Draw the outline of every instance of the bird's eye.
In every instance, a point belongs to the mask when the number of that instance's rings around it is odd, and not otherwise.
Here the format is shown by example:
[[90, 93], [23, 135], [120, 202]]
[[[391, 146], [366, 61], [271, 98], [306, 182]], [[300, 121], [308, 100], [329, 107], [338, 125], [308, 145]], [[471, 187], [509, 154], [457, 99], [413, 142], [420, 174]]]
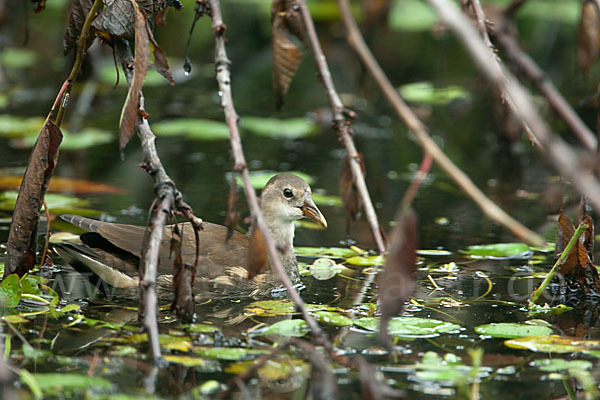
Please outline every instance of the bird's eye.
[[293, 193], [291, 189], [287, 188], [286, 187], [283, 191], [283, 195], [287, 198], [289, 198], [293, 197]]

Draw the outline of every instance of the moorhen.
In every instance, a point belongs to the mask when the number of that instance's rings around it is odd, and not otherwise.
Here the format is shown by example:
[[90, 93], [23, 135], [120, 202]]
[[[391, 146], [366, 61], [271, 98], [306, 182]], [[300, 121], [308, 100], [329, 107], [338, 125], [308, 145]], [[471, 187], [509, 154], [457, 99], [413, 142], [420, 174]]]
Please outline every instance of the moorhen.
[[[112, 288], [126, 289], [120, 292], [135, 293], [139, 283], [138, 267], [145, 227], [104, 222], [73, 215], [64, 215], [60, 218], [89, 231], [80, 236], [82, 244], [64, 243], [55, 245], [55, 251], [75, 269], [99, 287], [98, 283], [107, 282]], [[236, 231], [227, 239], [228, 230], [225, 226], [204, 222], [199, 234], [200, 256], [193, 291], [197, 300], [210, 299], [250, 297], [254, 298], [268, 296], [281, 285], [269, 262], [262, 272], [248, 281], [248, 263], [249, 237]], [[293, 247], [294, 221], [306, 217], [323, 227], [328, 226], [325, 218], [312, 200], [310, 187], [304, 180], [293, 174], [283, 173], [272, 177], [261, 192], [260, 205], [267, 224], [280, 252], [283, 267], [294, 284], [299, 284], [299, 273]], [[169, 296], [171, 292], [172, 271], [175, 253], [170, 250], [174, 224], [165, 228], [160, 250], [157, 283], [159, 297]], [[185, 264], [193, 266], [196, 254], [195, 237], [190, 223], [178, 224], [182, 233], [182, 257]]]

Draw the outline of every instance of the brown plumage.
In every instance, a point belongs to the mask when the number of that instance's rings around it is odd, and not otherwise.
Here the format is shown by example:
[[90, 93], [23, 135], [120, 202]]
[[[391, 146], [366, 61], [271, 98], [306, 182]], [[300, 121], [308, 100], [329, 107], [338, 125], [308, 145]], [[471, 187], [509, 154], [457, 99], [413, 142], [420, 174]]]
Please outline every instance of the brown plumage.
[[[68, 243], [56, 245], [55, 251], [77, 270], [95, 283], [105, 281], [111, 288], [126, 289], [122, 293], [129, 292], [135, 293], [138, 283], [137, 269], [145, 227], [104, 222], [73, 215], [62, 215], [62, 219], [89, 231], [81, 235], [82, 245]], [[279, 281], [269, 265], [252, 279], [248, 280], [248, 259], [250, 242], [248, 237], [236, 231], [227, 241], [227, 227], [206, 222], [199, 234], [200, 257], [193, 290], [197, 299], [217, 298], [258, 297], [269, 295], [272, 290], [280, 286]], [[325, 227], [325, 219], [312, 200], [310, 187], [303, 179], [291, 174], [279, 174], [272, 178], [263, 189], [260, 202], [265, 219], [278, 248], [285, 249], [280, 256], [283, 266], [293, 283], [299, 283], [299, 277], [296, 259], [293, 249], [294, 221], [304, 216]], [[159, 258], [157, 287], [160, 297], [170, 296], [172, 267], [176, 254], [171, 254], [170, 245], [174, 226], [167, 226], [164, 231]], [[193, 265], [196, 253], [194, 233], [189, 223], [178, 224], [182, 232], [182, 256], [184, 264]]]

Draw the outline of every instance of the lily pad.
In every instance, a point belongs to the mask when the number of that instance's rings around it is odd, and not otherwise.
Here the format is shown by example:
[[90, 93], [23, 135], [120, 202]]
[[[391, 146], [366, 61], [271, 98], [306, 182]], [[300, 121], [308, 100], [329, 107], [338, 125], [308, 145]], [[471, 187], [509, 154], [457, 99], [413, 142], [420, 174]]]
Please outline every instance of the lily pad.
[[[112, 132], [95, 128], [85, 128], [75, 134], [71, 133], [66, 130], [62, 130], [63, 139], [60, 145], [61, 150], [80, 150], [103, 144], [111, 143], [117, 138], [116, 134]], [[27, 135], [11, 141], [11, 146], [15, 148], [32, 148], [38, 137], [38, 133], [35, 134]]]
[[197, 140], [225, 140], [229, 139], [229, 131], [227, 126], [224, 122], [202, 119], [177, 119], [174, 120], [159, 122], [152, 125], [153, 131], [159, 136], [176, 136], [183, 135], [190, 139]]
[[344, 315], [335, 312], [325, 311], [318, 311], [313, 314], [315, 319], [319, 322], [326, 325], [339, 326], [349, 326], [353, 325], [353, 319]]
[[223, 360], [236, 361], [254, 358], [259, 355], [267, 353], [267, 351], [255, 349], [236, 347], [195, 347], [193, 350], [195, 354], [199, 355], [206, 358]]
[[536, 336], [549, 335], [552, 333], [552, 329], [546, 326], [515, 323], [492, 323], [490, 324], [486, 324], [475, 327], [475, 332], [481, 335], [485, 335], [497, 338], [504, 338], [508, 339], [531, 336]]
[[[180, 351], [185, 352], [189, 351], [192, 347], [191, 341], [189, 337], [178, 336], [162, 334], [159, 334], [159, 342], [161, 347], [165, 349], [172, 350], [176, 350]], [[130, 336], [126, 336], [122, 338], [111, 338], [108, 340], [117, 341], [139, 343], [148, 342], [148, 336], [146, 332], [141, 334], [135, 334]]]
[[[90, 203], [86, 200], [77, 198], [76, 197], [59, 194], [47, 193], [45, 196], [46, 203], [50, 210], [65, 209], [70, 209], [89, 206]], [[7, 191], [0, 194], [0, 210], [13, 210], [15, 205], [18, 193], [15, 191]]]
[[536, 352], [561, 353], [590, 352], [600, 350], [600, 341], [596, 340], [586, 340], [579, 338], [564, 337], [556, 335], [548, 335], [546, 336], [541, 336], [527, 337], [505, 340], [505, 345], [511, 348], [524, 349]]
[[348, 248], [326, 247], [299, 247], [294, 248], [296, 254], [300, 256], [309, 256], [318, 257], [329, 256], [339, 258], [349, 258], [360, 254], [353, 250]]
[[[271, 360], [258, 370], [258, 374], [261, 379], [268, 381], [283, 381], [290, 378], [292, 375], [299, 376], [307, 376], [310, 370], [310, 365], [302, 360], [282, 358], [284, 359]], [[225, 370], [226, 373], [233, 374], [238, 374], [247, 370], [253, 365], [253, 361], [241, 361], [229, 365]]]
[[213, 325], [205, 324], [189, 324], [191, 325], [186, 325], [181, 328], [189, 332], [202, 333], [210, 333], [217, 332], [219, 329]]
[[452, 85], [440, 88], [435, 88], [431, 82], [416, 82], [403, 85], [398, 89], [402, 97], [409, 101], [417, 103], [422, 103], [434, 105], [444, 105], [456, 100], [469, 100], [470, 94], [463, 88], [458, 86]]
[[5, 68], [20, 69], [31, 67], [38, 62], [39, 54], [29, 49], [20, 48], [12, 47], [5, 47], [0, 56], [1, 63]]
[[81, 391], [86, 390], [93, 387], [95, 389], [108, 389], [112, 387], [112, 383], [107, 380], [99, 377], [92, 377], [85, 375], [66, 373], [38, 373], [33, 375], [34, 378], [42, 392], [46, 395], [53, 395], [64, 394], [64, 392], [71, 392], [76, 390]]
[[[244, 314], [250, 316], [254, 315], [261, 316], [273, 316], [289, 314], [293, 314], [297, 312], [294, 304], [289, 300], [266, 300], [262, 301], [257, 301], [250, 304], [244, 308]], [[336, 311], [338, 308], [326, 305], [310, 304], [305, 304], [308, 311]]]
[[462, 253], [476, 257], [496, 259], [503, 259], [516, 258], [521, 259], [526, 258], [530, 258], [533, 254], [529, 246], [523, 243], [495, 243], [497, 244], [479, 245], [470, 246], [465, 250], [461, 250]]
[[405, 0], [394, 2], [389, 14], [388, 23], [391, 29], [402, 31], [427, 31], [431, 30], [437, 20], [437, 16], [433, 10], [424, 3], [418, 0]]
[[380, 255], [376, 255], [372, 256], [355, 256], [347, 259], [346, 262], [353, 265], [362, 266], [377, 266], [385, 264], [385, 257]]
[[587, 370], [591, 369], [593, 365], [592, 362], [585, 360], [566, 360], [558, 358], [552, 359], [541, 359], [533, 361], [530, 365], [537, 367], [542, 371], [549, 372], [556, 372], [563, 371], [571, 369], [583, 370]]
[[44, 118], [38, 117], [23, 118], [5, 114], [1, 114], [0, 117], [0, 137], [7, 137], [12, 138], [16, 137], [33, 136], [37, 137], [44, 123]]
[[314, 134], [318, 132], [317, 125], [311, 120], [307, 118], [297, 118], [283, 119], [271, 118], [251, 117], [247, 116], [242, 118], [240, 123], [240, 127], [260, 136], [265, 136], [273, 138], [286, 139], [294, 139], [306, 137]]
[[324, 206], [339, 207], [343, 206], [343, 202], [340, 196], [332, 195], [317, 193], [312, 193], [312, 198], [315, 204]]
[[[280, 172], [271, 171], [265, 170], [260, 170], [258, 171], [251, 171], [249, 175], [251, 185], [256, 189], [262, 189], [272, 177], [280, 173]], [[283, 171], [285, 172], [293, 174], [303, 179], [310, 185], [314, 182], [314, 179], [310, 176], [301, 172], [295, 171]], [[236, 174], [236, 181], [239, 187], [243, 187], [243, 182], [240, 176]]]
[[318, 280], [327, 280], [332, 278], [345, 268], [331, 259], [327, 258], [320, 258], [316, 259], [310, 267], [310, 272], [313, 277]]
[[0, 307], [5, 308], [12, 308], [16, 307], [19, 303], [21, 298], [21, 291], [20, 282], [19, 278], [17, 274], [11, 274], [3, 280], [0, 284]]
[[292, 319], [290, 320], [283, 320], [275, 323], [271, 325], [265, 329], [257, 332], [264, 335], [279, 335], [287, 337], [300, 337], [305, 335], [311, 331], [307, 324], [303, 319]]
[[[455, 324], [439, 320], [413, 317], [395, 317], [389, 320], [388, 329], [388, 333], [393, 336], [406, 337], [435, 337], [442, 333], [457, 332], [461, 327]], [[379, 331], [380, 317], [367, 317], [355, 320], [354, 325], [370, 331]]]

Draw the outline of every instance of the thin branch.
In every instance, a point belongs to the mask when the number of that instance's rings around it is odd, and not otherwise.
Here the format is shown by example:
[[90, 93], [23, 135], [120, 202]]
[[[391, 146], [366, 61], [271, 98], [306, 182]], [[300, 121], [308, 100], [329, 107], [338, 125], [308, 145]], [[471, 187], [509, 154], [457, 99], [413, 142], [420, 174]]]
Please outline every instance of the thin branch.
[[379, 252], [383, 254], [385, 251], [385, 245], [378, 222], [376, 213], [371, 200], [369, 194], [360, 165], [359, 156], [352, 138], [352, 134], [349, 120], [354, 114], [345, 108], [335, 88], [327, 62], [319, 42], [314, 25], [306, 4], [305, 0], [297, 0], [303, 19], [304, 25], [307, 31], [310, 43], [319, 73], [327, 94], [333, 114], [334, 124], [351, 160], [350, 164], [356, 186], [364, 207], [366, 217], [372, 231]]
[[385, 96], [399, 117], [415, 135], [423, 148], [473, 201], [477, 204], [486, 215], [498, 223], [503, 225], [522, 240], [537, 245], [545, 243], [542, 237], [521, 224], [515, 219], [502, 210], [479, 189], [474, 184], [467, 175], [454, 164], [438, 146], [429, 134], [427, 128], [400, 97], [379, 65], [366, 44], [353, 17], [347, 0], [338, 0], [341, 15], [348, 33], [348, 41], [350, 45], [357, 53], [379, 86]]
[[244, 190], [249, 207], [256, 226], [263, 234], [272, 267], [287, 291], [296, 308], [300, 311], [312, 331], [316, 343], [328, 343], [326, 336], [320, 327], [309, 313], [303, 301], [293, 286], [289, 278], [283, 269], [277, 248], [260, 209], [254, 188], [252, 187], [237, 124], [238, 120], [238, 115], [234, 107], [231, 89], [231, 82], [230, 69], [231, 63], [227, 56], [224, 35], [227, 26], [223, 23], [219, 0], [211, 0], [207, 3], [203, 0], [198, 0], [199, 4], [209, 5], [212, 19], [212, 28], [215, 39], [215, 60], [216, 78], [221, 96], [221, 105], [230, 134], [230, 143], [236, 171], [240, 173], [244, 184]]
[[494, 30], [494, 39], [502, 48], [507, 57], [535, 84], [555, 110], [561, 117], [585, 147], [592, 152], [595, 152], [597, 148], [597, 139], [590, 129], [589, 129], [556, 88], [550, 79], [531, 57], [522, 50], [516, 39], [502, 26], [496, 26]]
[[519, 84], [509, 71], [499, 69], [489, 55], [489, 50], [466, 18], [447, 0], [427, 0], [438, 13], [446, 25], [452, 29], [470, 53], [476, 64], [490, 81], [500, 86], [512, 99], [516, 106], [517, 116], [531, 127], [541, 145], [540, 149], [557, 171], [569, 179], [581, 194], [585, 195], [596, 210], [600, 210], [600, 184], [591, 171], [579, 162], [579, 158], [575, 151], [558, 136], [554, 134], [540, 116], [538, 109], [533, 103], [529, 94], [523, 86]]

